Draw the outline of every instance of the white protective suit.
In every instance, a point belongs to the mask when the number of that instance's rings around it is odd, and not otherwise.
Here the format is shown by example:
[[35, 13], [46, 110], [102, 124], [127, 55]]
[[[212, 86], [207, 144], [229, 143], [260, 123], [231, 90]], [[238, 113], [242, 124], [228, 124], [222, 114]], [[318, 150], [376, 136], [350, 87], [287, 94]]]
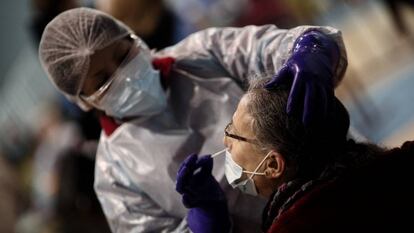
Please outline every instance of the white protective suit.
[[[213, 28], [194, 33], [176, 45], [155, 53], [154, 57], [172, 56], [176, 59], [172, 71], [171, 84], [167, 92], [168, 98], [168, 107], [166, 111], [156, 116], [124, 123], [109, 137], [102, 132], [97, 154], [95, 177], [95, 188], [113, 232], [187, 232], [185, 217], [187, 211], [181, 202], [181, 197], [175, 190], [176, 173], [182, 161], [191, 153], [195, 152], [201, 155], [214, 153], [224, 148], [222, 141], [224, 127], [230, 120], [243, 93], [243, 83], [252, 74], [265, 73], [276, 73], [291, 53], [294, 42], [302, 34], [310, 29], [315, 28], [333, 37], [340, 47], [341, 53], [339, 65], [334, 80], [336, 86], [342, 78], [347, 64], [346, 54], [340, 31], [333, 28], [301, 26], [290, 30], [282, 30], [272, 25], [250, 26], [242, 28]], [[224, 175], [224, 155], [214, 158], [213, 174], [227, 194], [229, 210], [232, 215], [233, 225], [233, 232], [260, 232], [261, 214], [266, 200], [242, 194], [229, 186]]]

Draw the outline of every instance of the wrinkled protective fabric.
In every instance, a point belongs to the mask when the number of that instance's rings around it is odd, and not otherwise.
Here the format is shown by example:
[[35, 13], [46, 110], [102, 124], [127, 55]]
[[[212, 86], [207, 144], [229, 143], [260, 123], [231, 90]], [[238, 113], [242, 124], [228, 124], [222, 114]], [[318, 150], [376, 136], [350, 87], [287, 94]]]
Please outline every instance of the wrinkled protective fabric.
[[[243, 93], [242, 85], [250, 74], [265, 72], [276, 73], [291, 53], [293, 44], [300, 35], [314, 27], [299, 27], [289, 30], [282, 30], [272, 25], [259, 26], [251, 26], [240, 28], [213, 28], [195, 33], [176, 45], [165, 49], [155, 54], [156, 57], [168, 56], [177, 59], [169, 77], [171, 81], [167, 94], [168, 105], [165, 112], [151, 118], [139, 119], [124, 123], [109, 137], [102, 133], [98, 149], [95, 176], [95, 188], [113, 232], [185, 232], [183, 220], [187, 212], [174, 188], [178, 168], [189, 153], [209, 154], [222, 149], [223, 130], [230, 120]], [[265, 204], [261, 199], [243, 194], [229, 185], [224, 175], [224, 156], [214, 158], [213, 175], [219, 183], [226, 194], [229, 209], [233, 223], [233, 232], [260, 232], [261, 212]], [[340, 33], [337, 29], [316, 27], [336, 39], [341, 49], [341, 62], [336, 73], [341, 75], [346, 67], [346, 55]], [[337, 84], [343, 76], [336, 76]]]
[[90, 56], [96, 51], [104, 48], [114, 42], [132, 33], [132, 30], [124, 24], [111, 16], [99, 11], [87, 8], [76, 8], [64, 12], [57, 16], [46, 26], [41, 39], [39, 47], [39, 56], [41, 63], [49, 78], [52, 82], [67, 98], [76, 103], [85, 110], [91, 109], [81, 101], [78, 95], [84, 81], [89, 68]]

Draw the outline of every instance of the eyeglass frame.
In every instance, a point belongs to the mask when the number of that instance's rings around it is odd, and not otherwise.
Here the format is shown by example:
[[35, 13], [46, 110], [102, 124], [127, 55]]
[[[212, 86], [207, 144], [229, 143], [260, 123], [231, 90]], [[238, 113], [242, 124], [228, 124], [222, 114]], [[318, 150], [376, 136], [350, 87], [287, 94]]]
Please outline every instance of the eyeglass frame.
[[228, 137], [241, 141], [254, 144], [257, 144], [257, 141], [254, 139], [250, 139], [234, 134], [228, 132], [228, 128], [233, 124], [233, 122], [229, 122], [225, 128], [224, 129], [224, 134], [227, 138]]

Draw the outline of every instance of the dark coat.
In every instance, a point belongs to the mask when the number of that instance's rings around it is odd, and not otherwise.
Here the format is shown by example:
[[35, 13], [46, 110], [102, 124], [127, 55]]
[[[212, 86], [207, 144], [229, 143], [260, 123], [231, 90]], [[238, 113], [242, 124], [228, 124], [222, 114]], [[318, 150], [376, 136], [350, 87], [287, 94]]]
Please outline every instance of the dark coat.
[[307, 191], [273, 221], [267, 233], [330, 232], [414, 232], [414, 141], [405, 143], [402, 147], [387, 151], [368, 164], [345, 174], [335, 179], [320, 183], [311, 189]]

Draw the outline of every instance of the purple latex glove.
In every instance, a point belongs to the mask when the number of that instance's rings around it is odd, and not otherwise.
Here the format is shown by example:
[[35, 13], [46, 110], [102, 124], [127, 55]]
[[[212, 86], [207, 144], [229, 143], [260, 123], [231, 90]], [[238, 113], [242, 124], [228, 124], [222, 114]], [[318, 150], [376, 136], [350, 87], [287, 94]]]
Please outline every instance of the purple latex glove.
[[198, 159], [197, 154], [190, 154], [181, 165], [177, 175], [176, 189], [182, 196], [182, 201], [185, 206], [190, 209], [188, 214], [187, 221], [190, 228], [194, 233], [211, 233], [215, 232], [220, 233], [226, 233], [230, 231], [230, 222], [225, 195], [218, 183], [212, 175], [213, 160], [209, 154]]
[[302, 121], [306, 127], [314, 123], [323, 122], [333, 102], [334, 92], [334, 88], [333, 81], [336, 69], [338, 65], [340, 53], [339, 47], [332, 38], [317, 30], [310, 30], [298, 38], [295, 43], [293, 53], [281, 69], [265, 87], [267, 89], [272, 89], [282, 84], [287, 84], [292, 85], [287, 104], [287, 113], [290, 115], [302, 115]]

